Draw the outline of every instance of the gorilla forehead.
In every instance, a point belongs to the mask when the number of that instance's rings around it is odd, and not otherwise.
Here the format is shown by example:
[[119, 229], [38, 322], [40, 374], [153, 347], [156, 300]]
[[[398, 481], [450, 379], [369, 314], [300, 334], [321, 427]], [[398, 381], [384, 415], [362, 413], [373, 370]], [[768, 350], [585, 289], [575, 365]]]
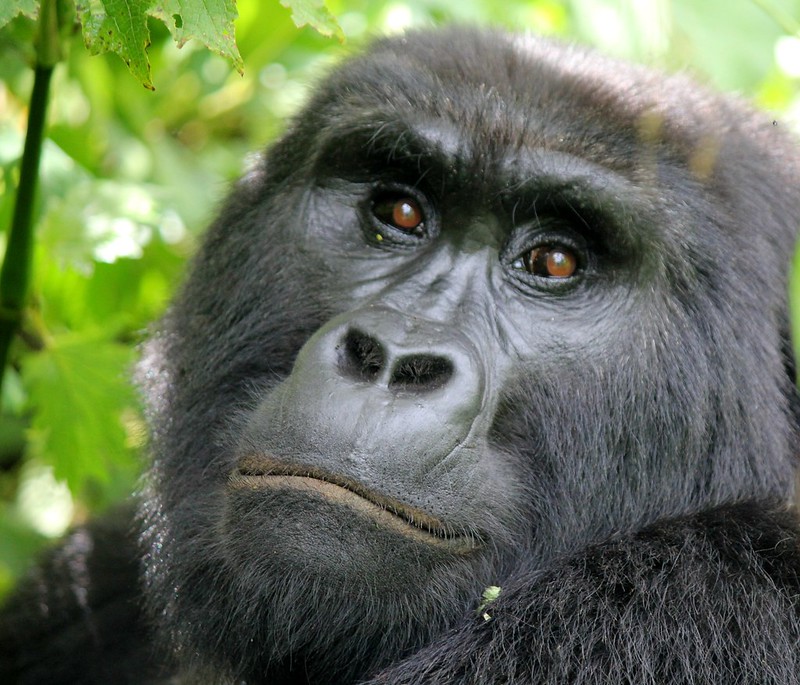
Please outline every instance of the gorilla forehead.
[[[614, 169], [629, 170], [640, 160], [638, 143], [667, 139], [673, 153], [677, 146], [690, 156], [698, 145], [731, 133], [733, 123], [741, 120], [741, 111], [732, 116], [722, 98], [700, 90], [679, 76], [668, 77], [573, 46], [567, 46], [540, 38], [521, 38], [504, 34], [452, 29], [439, 35], [423, 32], [376, 42], [366, 55], [352, 60], [333, 76], [306, 111], [319, 113], [321, 120], [340, 126], [355, 115], [370, 115], [373, 122], [402, 120], [446, 122], [459, 132], [462, 144], [481, 151], [488, 158], [518, 147], [556, 149], [577, 153]], [[612, 69], [617, 78], [609, 83], [608, 74]]]

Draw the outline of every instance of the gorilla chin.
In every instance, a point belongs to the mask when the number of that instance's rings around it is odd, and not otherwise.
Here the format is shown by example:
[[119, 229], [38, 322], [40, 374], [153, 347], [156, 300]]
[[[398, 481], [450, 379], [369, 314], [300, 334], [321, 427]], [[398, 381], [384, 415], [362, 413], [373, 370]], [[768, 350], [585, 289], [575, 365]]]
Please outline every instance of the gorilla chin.
[[[431, 545], [443, 552], [455, 554], [469, 554], [484, 545], [477, 535], [458, 530], [421, 510], [372, 491], [352, 479], [325, 472], [321, 469], [285, 463], [270, 456], [262, 457], [250, 456], [241, 460], [229, 477], [228, 496], [233, 501], [231, 507], [236, 510], [246, 507], [248, 502], [257, 501], [260, 494], [266, 491], [283, 491], [276, 494], [276, 499], [282, 503], [288, 498], [286, 490], [295, 490], [300, 497], [307, 496], [310, 509], [314, 501], [331, 503], [340, 513], [343, 523], [363, 525], [365, 535], [371, 535], [376, 528], [399, 535], [422, 545]], [[284, 513], [282, 504], [276, 515]]]

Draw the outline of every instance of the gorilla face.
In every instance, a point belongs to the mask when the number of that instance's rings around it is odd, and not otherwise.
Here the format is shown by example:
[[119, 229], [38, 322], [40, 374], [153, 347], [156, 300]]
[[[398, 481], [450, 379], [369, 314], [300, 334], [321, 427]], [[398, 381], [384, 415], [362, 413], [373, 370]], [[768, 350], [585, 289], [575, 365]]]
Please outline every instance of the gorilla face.
[[670, 516], [749, 496], [791, 495], [789, 387], [781, 351], [785, 312], [782, 275], [795, 228], [781, 220], [798, 201], [777, 129], [736, 105], [688, 84], [572, 49], [495, 34], [450, 31], [384, 40], [334, 73], [259, 166], [240, 182], [212, 228], [181, 294], [150, 346], [140, 371], [148, 399], [155, 458], [144, 514], [149, 603], [186, 660], [249, 682], [349, 682], [417, 649], [477, 606], [482, 590], [612, 535]]

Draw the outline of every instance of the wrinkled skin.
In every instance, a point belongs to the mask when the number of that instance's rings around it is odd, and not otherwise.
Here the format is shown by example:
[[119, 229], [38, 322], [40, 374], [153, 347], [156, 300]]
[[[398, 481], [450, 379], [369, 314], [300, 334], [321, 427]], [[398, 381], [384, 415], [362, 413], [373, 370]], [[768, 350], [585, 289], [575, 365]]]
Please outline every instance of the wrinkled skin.
[[[800, 681], [799, 526], [791, 510], [796, 452], [794, 374], [787, 336], [786, 272], [800, 216], [796, 147], [770, 119], [688, 83], [549, 42], [452, 29], [381, 41], [331, 74], [284, 136], [238, 184], [212, 226], [182, 291], [148, 346], [138, 374], [148, 400], [154, 462], [140, 508], [146, 604], [160, 644], [171, 646], [151, 676], [188, 682], [275, 683], [731, 683]], [[476, 614], [482, 591], [501, 585], [500, 599]]]

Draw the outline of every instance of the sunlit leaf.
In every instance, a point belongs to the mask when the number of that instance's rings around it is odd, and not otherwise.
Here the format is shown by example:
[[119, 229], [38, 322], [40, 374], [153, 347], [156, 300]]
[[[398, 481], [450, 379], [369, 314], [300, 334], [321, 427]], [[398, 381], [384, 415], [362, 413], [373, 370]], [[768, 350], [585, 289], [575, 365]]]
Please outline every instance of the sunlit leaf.
[[109, 476], [109, 464], [130, 458], [125, 449], [126, 434], [121, 420], [124, 410], [134, 405], [134, 396], [127, 377], [133, 358], [133, 349], [109, 341], [70, 336], [58, 339], [45, 350], [26, 359], [23, 376], [29, 388], [31, 405], [36, 408], [31, 427], [33, 444], [42, 461], [53, 466], [56, 477], [65, 480], [73, 492], [80, 492], [88, 479], [104, 482]]
[[340, 41], [344, 41], [344, 35], [336, 19], [326, 7], [323, 0], [280, 0], [281, 5], [291, 10], [292, 20], [298, 28], [309, 25], [322, 34], [328, 36], [335, 35]]
[[234, 0], [111, 0], [78, 0], [76, 4], [87, 48], [93, 55], [112, 51], [120, 56], [133, 74], [149, 89], [153, 89], [147, 52], [150, 42], [150, 36], [147, 24], [147, 16], [151, 15], [165, 22], [179, 47], [194, 38], [229, 60], [239, 72], [243, 72], [243, 63], [235, 43], [233, 23], [237, 16]]
[[52, 198], [39, 230], [40, 241], [61, 264], [67, 264], [88, 273], [95, 261], [112, 263], [121, 258], [139, 258], [145, 245], [149, 243], [159, 219], [158, 206], [147, 186], [113, 181], [87, 179], [67, 189], [63, 198]]
[[146, 51], [151, 42], [146, 17], [153, 0], [77, 0], [76, 8], [81, 25], [86, 46], [90, 53], [94, 55], [110, 52], [116, 53], [125, 63], [133, 75], [148, 89], [154, 89], [150, 76], [150, 68]]
[[162, 20], [169, 28], [178, 46], [183, 46], [188, 40], [195, 38], [212, 50], [228, 60], [239, 73], [243, 73], [244, 65], [235, 42], [233, 22], [238, 16], [234, 0], [204, 0], [200, 3], [196, 0], [161, 0], [149, 13]]
[[0, 29], [18, 15], [22, 14], [31, 18], [35, 17], [38, 7], [38, 0], [3, 0], [0, 3]]

